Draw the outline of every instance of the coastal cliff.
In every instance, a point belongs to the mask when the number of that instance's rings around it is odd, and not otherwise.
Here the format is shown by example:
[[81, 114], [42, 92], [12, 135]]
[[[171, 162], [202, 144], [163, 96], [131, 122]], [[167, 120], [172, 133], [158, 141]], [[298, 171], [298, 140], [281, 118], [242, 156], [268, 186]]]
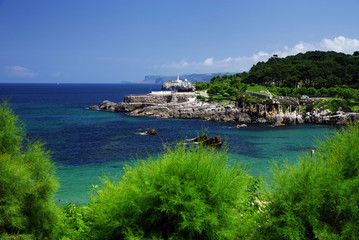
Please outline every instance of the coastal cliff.
[[232, 104], [215, 104], [201, 101], [197, 101], [195, 94], [189, 94], [171, 93], [173, 94], [154, 95], [156, 94], [138, 95], [129, 95], [125, 96], [124, 101], [119, 103], [107, 101], [103, 101], [98, 108], [102, 110], [107, 110], [127, 113], [132, 115], [147, 116], [155, 116], [163, 118], [200, 119], [211, 121], [229, 122], [230, 121], [252, 123], [271, 123], [279, 127], [281, 123], [299, 124], [304, 123], [331, 124], [346, 124], [344, 123], [355, 121], [359, 114], [352, 112], [348, 113], [341, 111], [333, 113], [329, 110], [319, 109], [315, 109], [310, 112], [301, 111], [300, 109], [291, 111], [291, 108], [284, 110], [280, 104], [246, 104], [242, 103], [239, 107]]

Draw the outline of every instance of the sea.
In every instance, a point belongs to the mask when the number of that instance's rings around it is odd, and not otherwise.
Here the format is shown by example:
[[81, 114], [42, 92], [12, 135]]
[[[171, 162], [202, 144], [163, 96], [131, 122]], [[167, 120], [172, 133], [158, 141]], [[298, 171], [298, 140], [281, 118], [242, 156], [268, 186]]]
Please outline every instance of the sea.
[[[293, 164], [299, 160], [302, 155], [308, 154], [317, 142], [330, 136], [337, 126], [304, 124], [298, 125], [287, 125], [283, 127], [272, 127], [268, 124], [247, 124], [248, 128], [231, 128], [239, 123], [233, 122], [216, 122], [197, 119], [163, 119], [154, 117], [132, 116], [127, 114], [107, 111], [90, 110], [89, 106], [93, 104], [99, 105], [104, 99], [120, 103], [127, 94], [143, 94], [161, 89], [161, 85], [151, 84], [2, 84], [0, 86], [0, 98], [9, 102], [10, 106], [22, 121], [28, 138], [45, 142], [45, 148], [51, 152], [51, 158], [56, 167], [56, 173], [60, 184], [55, 201], [65, 203], [70, 202], [78, 204], [86, 204], [94, 186], [101, 185], [101, 179], [109, 177], [118, 181], [123, 173], [123, 167], [136, 161], [145, 161], [150, 156], [162, 153], [164, 145], [171, 145], [191, 139], [205, 133], [211, 137], [219, 135], [225, 141], [227, 150], [231, 156], [231, 161], [240, 164], [252, 175], [270, 179], [274, 162]], [[158, 136], [143, 135], [142, 130], [158, 129]]]

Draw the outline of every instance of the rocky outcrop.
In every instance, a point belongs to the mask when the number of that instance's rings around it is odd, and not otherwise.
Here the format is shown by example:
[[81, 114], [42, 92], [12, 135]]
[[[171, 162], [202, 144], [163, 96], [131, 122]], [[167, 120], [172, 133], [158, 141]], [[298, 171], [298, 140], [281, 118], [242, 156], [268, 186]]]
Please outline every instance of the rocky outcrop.
[[104, 101], [100, 104], [99, 109], [104, 110], [115, 111], [116, 107], [116, 103], [111, 102], [107, 100]]
[[306, 113], [301, 111], [291, 111], [292, 107], [284, 112], [282, 108], [279, 104], [241, 104], [237, 107], [233, 105], [213, 104], [206, 102], [197, 101], [195, 95], [191, 95], [176, 93], [164, 95], [129, 95], [125, 97], [123, 102], [118, 103], [114, 103], [106, 100], [100, 104], [99, 109], [120, 112], [125, 112], [133, 115], [148, 116], [155, 116], [163, 118], [200, 119], [211, 121], [216, 121], [225, 122], [232, 121], [250, 123], [269, 123], [278, 126], [285, 124], [317, 123], [322, 124], [344, 124], [348, 122], [355, 121], [358, 117], [358, 113], [348, 113], [341, 111], [333, 113], [328, 110], [316, 109], [311, 112]]
[[91, 109], [99, 110], [100, 109], [98, 105], [92, 105], [88, 108]]
[[191, 141], [191, 142], [200, 143], [205, 141], [208, 140], [208, 135], [206, 134], [204, 135], [203, 135], [192, 140]]
[[315, 109], [311, 112], [307, 112], [305, 116], [305, 122], [309, 123], [330, 124], [345, 124], [349, 122], [353, 122], [356, 121], [359, 116], [359, 114], [354, 112], [348, 112], [348, 113], [341, 111], [337, 111], [337, 112], [333, 114], [330, 110], [326, 109], [327, 110], [320, 111], [317, 109]]
[[190, 82], [184, 81], [177, 79], [178, 80], [173, 80], [163, 83], [162, 88], [162, 90], [170, 90], [187, 91], [194, 91], [195, 89], [195, 88]]
[[281, 122], [276, 122], [274, 123], [270, 126], [277, 127], [285, 126], [286, 125]]
[[244, 128], [249, 127], [245, 124], [242, 124], [234, 126], [231, 128]]
[[145, 131], [146, 136], [147, 135], [157, 135], [158, 133], [157, 129], [151, 129], [147, 131]]
[[221, 141], [221, 137], [219, 135], [211, 138], [208, 138], [210, 139], [204, 141], [203, 144], [209, 146], [220, 146], [224, 143]]

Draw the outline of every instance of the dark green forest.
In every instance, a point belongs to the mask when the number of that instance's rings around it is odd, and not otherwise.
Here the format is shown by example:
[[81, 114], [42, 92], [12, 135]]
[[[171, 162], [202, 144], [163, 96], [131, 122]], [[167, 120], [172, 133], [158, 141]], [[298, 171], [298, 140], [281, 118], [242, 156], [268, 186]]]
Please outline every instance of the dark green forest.
[[359, 52], [357, 51], [352, 55], [334, 52], [311, 51], [304, 53], [300, 53], [294, 56], [290, 56], [283, 58], [279, 58], [275, 56], [271, 57], [267, 62], [259, 62], [251, 68], [247, 77], [242, 80], [246, 83], [254, 83], [267, 86], [271, 86], [295, 88], [299, 86], [308, 88], [311, 87], [318, 89], [323, 87], [328, 88], [336, 86], [345, 86], [353, 88], [359, 88]]
[[[244, 72], [231, 75], [215, 76], [208, 82], [196, 82], [196, 90], [207, 90], [209, 96], [209, 100], [219, 101], [228, 100], [242, 100], [248, 102], [257, 102], [261, 100], [247, 95], [245, 91], [283, 96], [287, 96], [299, 98], [303, 96], [318, 97], [327, 97], [347, 100], [346, 106], [355, 106], [359, 101], [359, 52], [355, 52], [351, 55], [340, 53], [315, 51], [313, 52], [301, 53], [294, 56], [289, 56], [285, 58], [272, 57], [266, 62], [260, 62], [253, 66], [249, 72]], [[201, 97], [200, 100], [206, 100]]]

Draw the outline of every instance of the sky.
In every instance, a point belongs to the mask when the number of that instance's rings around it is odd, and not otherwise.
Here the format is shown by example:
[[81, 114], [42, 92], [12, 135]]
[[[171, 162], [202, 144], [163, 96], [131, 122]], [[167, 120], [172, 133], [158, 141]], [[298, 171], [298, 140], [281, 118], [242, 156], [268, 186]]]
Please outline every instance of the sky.
[[102, 0], [0, 0], [0, 83], [106, 83], [141, 82], [146, 75], [173, 75], [182, 74], [228, 72], [233, 73], [247, 71], [259, 61], [265, 61], [274, 54], [284, 57], [302, 52], [318, 50], [343, 52], [350, 55], [359, 50], [359, 0]]

